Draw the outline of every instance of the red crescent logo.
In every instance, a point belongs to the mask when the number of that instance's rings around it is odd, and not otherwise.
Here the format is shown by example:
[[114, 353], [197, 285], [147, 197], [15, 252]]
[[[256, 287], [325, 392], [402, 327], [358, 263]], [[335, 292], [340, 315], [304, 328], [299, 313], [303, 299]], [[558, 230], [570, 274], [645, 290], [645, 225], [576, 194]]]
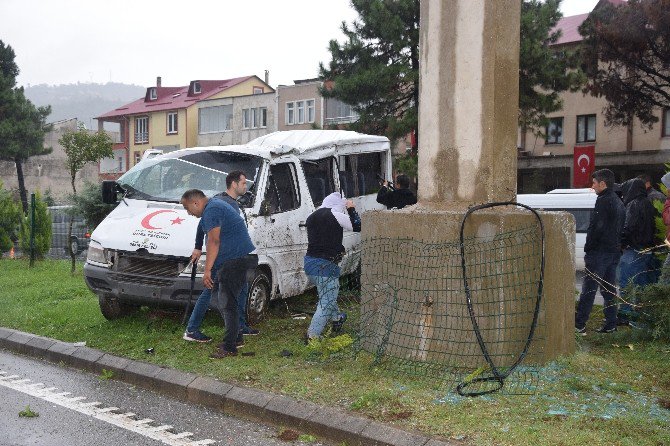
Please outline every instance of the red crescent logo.
[[159, 229], [163, 229], [158, 227], [154, 227], [150, 224], [150, 220], [155, 216], [162, 213], [169, 212], [176, 212], [172, 210], [159, 210], [154, 212], [153, 212], [144, 217], [141, 222], [142, 227], [152, 230]]

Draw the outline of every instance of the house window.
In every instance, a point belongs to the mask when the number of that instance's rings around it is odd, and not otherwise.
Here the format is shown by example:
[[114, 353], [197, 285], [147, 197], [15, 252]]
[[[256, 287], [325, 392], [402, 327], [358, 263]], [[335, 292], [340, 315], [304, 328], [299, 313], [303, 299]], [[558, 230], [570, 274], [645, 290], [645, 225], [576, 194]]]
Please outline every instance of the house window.
[[663, 110], [662, 129], [662, 136], [665, 137], [670, 137], [670, 108], [667, 108]]
[[122, 122], [119, 122], [119, 137], [118, 142], [121, 143], [125, 142], [125, 138], [126, 124], [123, 120]]
[[139, 117], [135, 118], [135, 132], [134, 136], [135, 144], [147, 143], [149, 140], [148, 117]]
[[170, 134], [177, 134], [178, 132], [178, 113], [176, 112], [171, 112], [167, 114], [167, 133]]
[[314, 123], [315, 121], [315, 101], [313, 98], [312, 100], [308, 100], [306, 101], [307, 107], [307, 122], [310, 123]]
[[223, 106], [219, 106], [200, 108], [199, 111], [199, 133], [201, 134], [222, 132], [232, 130], [233, 109], [232, 105], [227, 105]]
[[194, 82], [193, 87], [193, 93], [196, 94], [200, 94], [201, 92], [201, 86], [199, 82]]
[[254, 95], [258, 94], [262, 94], [264, 91], [263, 87], [259, 87], [255, 86], [253, 88], [253, 93]]
[[336, 99], [328, 98], [325, 107], [325, 123], [328, 125], [334, 125], [344, 123], [349, 123], [357, 121], [359, 117], [358, 113], [354, 110], [352, 106], [344, 103]]
[[550, 118], [548, 124], [546, 128], [546, 137], [545, 144], [563, 144], [563, 118], [561, 117], [559, 118]]
[[259, 111], [259, 118], [258, 127], [263, 128], [267, 127], [267, 109], [266, 107], [262, 107], [258, 109]]
[[156, 100], [157, 98], [157, 92], [156, 88], [151, 88], [150, 91], [150, 100]]
[[296, 104], [297, 114], [297, 118], [296, 123], [298, 124], [302, 124], [306, 121], [304, 121], [305, 115], [305, 102], [303, 101], [297, 101]]
[[255, 109], [243, 109], [243, 123], [242, 127], [245, 129], [249, 129], [254, 128], [256, 127], [255, 120]]
[[286, 124], [288, 125], [292, 125], [295, 123], [295, 119], [294, 112], [295, 104], [292, 102], [290, 102], [286, 104]]
[[140, 162], [141, 158], [141, 152], [137, 151], [136, 151], [132, 153], [134, 153], [134, 163], [135, 165]]
[[583, 115], [577, 116], [577, 143], [588, 142], [594, 142], [596, 139], [596, 115], [595, 114], [591, 115]]

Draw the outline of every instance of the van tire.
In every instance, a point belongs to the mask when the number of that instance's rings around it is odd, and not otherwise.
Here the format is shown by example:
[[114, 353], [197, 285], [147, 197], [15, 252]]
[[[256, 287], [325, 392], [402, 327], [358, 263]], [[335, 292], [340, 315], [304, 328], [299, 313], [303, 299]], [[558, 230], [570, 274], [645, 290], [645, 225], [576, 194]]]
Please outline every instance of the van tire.
[[271, 294], [271, 281], [265, 271], [259, 268], [256, 271], [253, 279], [250, 285], [247, 301], [247, 323], [252, 326], [256, 324], [262, 320], [268, 308]]
[[103, 316], [108, 320], [114, 320], [131, 314], [136, 307], [126, 303], [121, 302], [116, 298], [112, 296], [102, 294], [98, 296], [100, 309]]

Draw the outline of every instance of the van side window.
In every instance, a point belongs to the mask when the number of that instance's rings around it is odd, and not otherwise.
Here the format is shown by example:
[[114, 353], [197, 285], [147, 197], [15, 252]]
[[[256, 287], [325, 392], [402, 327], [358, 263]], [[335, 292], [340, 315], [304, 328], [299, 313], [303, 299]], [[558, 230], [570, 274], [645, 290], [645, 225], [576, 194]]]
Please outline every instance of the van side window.
[[270, 166], [270, 173], [266, 197], [269, 203], [271, 214], [286, 212], [300, 207], [300, 196], [297, 189], [297, 178], [295, 165], [292, 163], [283, 163]]
[[565, 209], [565, 211], [570, 213], [574, 216], [576, 224], [576, 233], [586, 233], [589, 227], [592, 209]]
[[336, 191], [333, 175], [334, 169], [334, 159], [329, 157], [324, 159], [316, 160], [305, 160], [301, 162], [309, 192], [315, 207], [320, 206], [326, 196]]
[[371, 153], [344, 155], [339, 158], [339, 178], [341, 187], [346, 197], [348, 198], [365, 195], [375, 194], [379, 191], [380, 187], [378, 176], [384, 176], [382, 168], [382, 160], [383, 154], [380, 152]]

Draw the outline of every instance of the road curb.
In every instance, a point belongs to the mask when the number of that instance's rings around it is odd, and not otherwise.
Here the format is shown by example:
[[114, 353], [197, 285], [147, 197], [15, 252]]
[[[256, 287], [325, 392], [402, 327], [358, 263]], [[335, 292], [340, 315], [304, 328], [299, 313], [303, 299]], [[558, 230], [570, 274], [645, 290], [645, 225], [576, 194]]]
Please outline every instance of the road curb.
[[252, 419], [278, 426], [291, 427], [338, 442], [344, 441], [349, 446], [446, 446], [454, 444], [397, 428], [333, 408], [320, 406], [313, 403], [254, 389], [236, 386], [194, 374], [117, 356], [92, 348], [80, 346], [11, 329], [0, 327], [0, 348], [53, 362], [62, 363], [72, 367], [100, 374], [104, 370], [113, 370], [115, 379], [177, 398], [206, 406], [230, 415]]

